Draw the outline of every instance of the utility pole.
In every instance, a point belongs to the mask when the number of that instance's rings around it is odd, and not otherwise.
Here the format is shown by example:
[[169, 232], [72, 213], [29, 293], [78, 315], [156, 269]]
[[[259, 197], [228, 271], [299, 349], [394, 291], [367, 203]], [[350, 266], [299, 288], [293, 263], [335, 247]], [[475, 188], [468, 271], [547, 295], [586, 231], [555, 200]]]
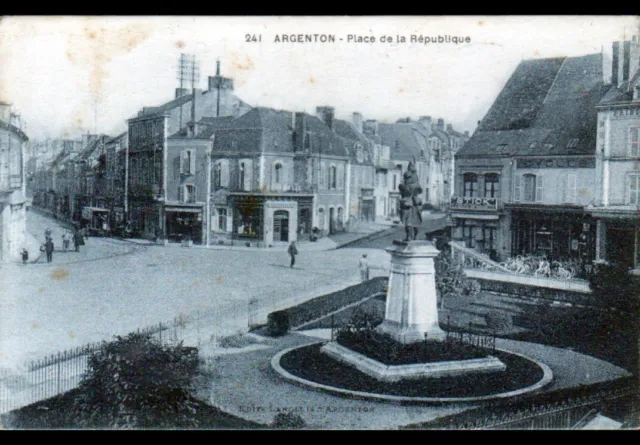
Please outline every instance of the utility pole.
[[[177, 77], [180, 82], [180, 90], [179, 97], [183, 95], [185, 87], [190, 81], [192, 90], [194, 89], [196, 83], [199, 78], [199, 68], [194, 55], [189, 55], [182, 53], [180, 56]], [[179, 129], [181, 129], [183, 124], [183, 117], [182, 104], [180, 108]]]

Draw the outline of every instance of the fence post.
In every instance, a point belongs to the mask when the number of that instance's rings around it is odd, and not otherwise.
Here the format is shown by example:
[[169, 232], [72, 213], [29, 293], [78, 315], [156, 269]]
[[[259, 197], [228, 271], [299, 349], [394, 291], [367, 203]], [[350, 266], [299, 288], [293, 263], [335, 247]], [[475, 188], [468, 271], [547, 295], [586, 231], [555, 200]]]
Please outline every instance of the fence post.
[[60, 376], [61, 368], [61, 355], [62, 354], [58, 353], [57, 360], [57, 367], [56, 365], [57, 371], [57, 393], [59, 394], [61, 391], [61, 374]]

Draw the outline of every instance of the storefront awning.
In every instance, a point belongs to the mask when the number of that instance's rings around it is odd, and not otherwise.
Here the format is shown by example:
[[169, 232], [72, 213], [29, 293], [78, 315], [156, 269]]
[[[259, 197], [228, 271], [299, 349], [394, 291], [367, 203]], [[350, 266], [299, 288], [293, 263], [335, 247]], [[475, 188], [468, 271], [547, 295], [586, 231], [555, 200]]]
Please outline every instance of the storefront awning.
[[165, 211], [168, 212], [192, 213], [200, 213], [202, 212], [202, 208], [198, 207], [165, 207]]
[[453, 218], [474, 219], [481, 220], [492, 220], [494, 221], [499, 220], [499, 215], [493, 214], [485, 214], [463, 213], [452, 213], [451, 216]]

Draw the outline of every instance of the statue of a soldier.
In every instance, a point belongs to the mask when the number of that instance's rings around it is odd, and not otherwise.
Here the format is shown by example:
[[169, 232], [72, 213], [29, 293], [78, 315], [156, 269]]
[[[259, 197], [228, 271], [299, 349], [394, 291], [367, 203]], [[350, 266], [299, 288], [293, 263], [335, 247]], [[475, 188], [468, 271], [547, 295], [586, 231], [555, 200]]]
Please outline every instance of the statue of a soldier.
[[404, 173], [402, 182], [399, 186], [399, 191], [401, 195], [400, 204], [400, 209], [401, 219], [405, 227], [406, 236], [404, 241], [416, 240], [419, 228], [422, 224], [422, 216], [421, 212], [422, 206], [422, 201], [420, 197], [423, 191], [419, 183], [417, 172], [414, 163], [410, 161], [407, 171]]

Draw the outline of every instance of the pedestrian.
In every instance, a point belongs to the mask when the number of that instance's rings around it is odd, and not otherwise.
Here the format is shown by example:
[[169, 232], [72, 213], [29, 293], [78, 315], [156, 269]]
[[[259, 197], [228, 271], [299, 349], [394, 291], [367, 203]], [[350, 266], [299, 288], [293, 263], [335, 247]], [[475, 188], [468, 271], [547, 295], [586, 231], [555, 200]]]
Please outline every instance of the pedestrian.
[[294, 242], [293, 240], [289, 246], [288, 251], [288, 252], [291, 258], [290, 268], [293, 268], [295, 264], [295, 257], [298, 253], [295, 240]]
[[65, 251], [66, 252], [69, 246], [69, 235], [67, 231], [65, 231], [64, 233], [63, 231], [62, 237], [63, 251]]
[[51, 229], [50, 228], [46, 228], [45, 231], [45, 239], [47, 239], [51, 237], [52, 233]]
[[82, 233], [77, 229], [76, 229], [74, 233], [74, 239], [75, 251], [79, 253], [79, 247], [84, 244], [84, 237]]
[[28, 252], [26, 248], [23, 248], [21, 252], [21, 255], [23, 264], [27, 264], [28, 260], [29, 257]]
[[52, 256], [54, 249], [54, 244], [51, 238], [47, 238], [47, 240], [45, 243], [45, 250], [47, 258], [48, 263], [52, 262]]
[[361, 275], [361, 279], [363, 282], [369, 280], [369, 264], [367, 258], [367, 254], [363, 254], [359, 261], [359, 267]]

